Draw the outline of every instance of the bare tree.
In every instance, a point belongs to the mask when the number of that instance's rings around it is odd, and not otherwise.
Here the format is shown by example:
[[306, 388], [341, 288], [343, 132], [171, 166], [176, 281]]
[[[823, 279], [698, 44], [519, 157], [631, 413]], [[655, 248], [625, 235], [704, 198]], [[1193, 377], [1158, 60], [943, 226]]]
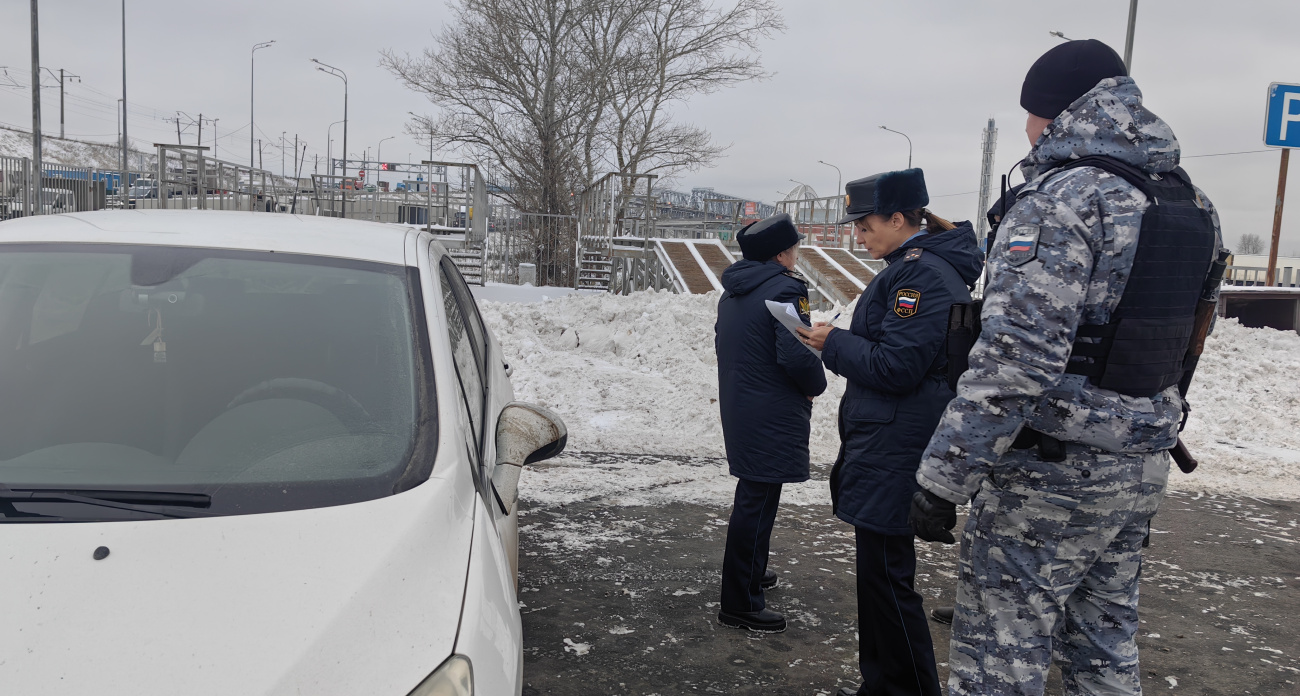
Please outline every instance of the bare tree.
[[484, 166], [492, 177], [503, 184], [504, 196], [521, 210], [561, 213], [570, 211], [571, 195], [585, 177], [576, 154], [593, 117], [591, 77], [578, 57], [577, 27], [587, 14], [589, 0], [464, 0], [449, 5], [455, 20], [436, 37], [437, 49], [427, 49], [418, 57], [383, 51], [380, 63], [411, 89], [425, 93], [442, 111], [434, 121], [418, 120], [407, 125], [408, 132], [425, 136], [432, 132], [437, 143], [462, 149]]
[[1236, 253], [1244, 255], [1258, 255], [1265, 253], [1265, 248], [1263, 240], [1259, 235], [1247, 233], [1240, 236], [1238, 247]]
[[674, 121], [672, 107], [684, 105], [693, 96], [713, 93], [737, 83], [765, 77], [758, 55], [758, 41], [784, 29], [780, 14], [771, 0], [739, 0], [715, 9], [707, 0], [603, 0], [595, 2], [582, 27], [587, 59], [598, 82], [599, 111], [590, 150], [604, 154], [606, 166], [624, 175], [649, 174], [669, 175], [710, 165], [724, 150], [705, 129]]
[[508, 199], [522, 210], [559, 213], [572, 211], [572, 196], [605, 169], [628, 175], [652, 173], [664, 175], [708, 165], [724, 151], [704, 129], [675, 121], [672, 111], [691, 97], [764, 76], [758, 57], [758, 41], [784, 28], [773, 0], [732, 0], [717, 9], [707, 0], [452, 0], [453, 22], [437, 36], [437, 46], [416, 57], [384, 51], [381, 63], [410, 88], [425, 93], [441, 110], [439, 117], [408, 123], [408, 132], [463, 150], [479, 161], [504, 188]]

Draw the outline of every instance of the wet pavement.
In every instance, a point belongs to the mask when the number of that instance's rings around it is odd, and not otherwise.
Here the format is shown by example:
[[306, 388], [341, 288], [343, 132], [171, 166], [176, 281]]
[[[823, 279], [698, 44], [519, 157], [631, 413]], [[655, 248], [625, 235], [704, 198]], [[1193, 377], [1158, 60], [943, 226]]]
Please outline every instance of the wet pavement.
[[[525, 642], [525, 695], [660, 694], [833, 694], [839, 687], [857, 685], [857, 651], [852, 528], [832, 518], [828, 505], [782, 506], [772, 541], [772, 563], [783, 583], [768, 594], [768, 605], [786, 615], [790, 628], [783, 634], [759, 635], [716, 624], [718, 584], [728, 509], [678, 503], [656, 506], [616, 506], [596, 497], [563, 505], [542, 506], [525, 502], [521, 521], [520, 586]], [[1144, 690], [1148, 693], [1231, 694], [1300, 694], [1300, 592], [1300, 503], [1172, 492], [1156, 518], [1142, 582], [1140, 644]], [[929, 607], [951, 604], [955, 583], [956, 548], [920, 543], [917, 585]], [[931, 622], [941, 680], [947, 679], [948, 627]], [[1060, 693], [1059, 677], [1054, 669], [1047, 693]], [[814, 478], [826, 478], [826, 467], [814, 467]]]

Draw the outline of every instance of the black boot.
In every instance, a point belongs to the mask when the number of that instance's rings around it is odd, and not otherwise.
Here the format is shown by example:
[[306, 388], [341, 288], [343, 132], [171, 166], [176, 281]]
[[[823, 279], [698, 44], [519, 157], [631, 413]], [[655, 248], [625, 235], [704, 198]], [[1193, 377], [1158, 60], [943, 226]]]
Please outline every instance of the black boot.
[[931, 610], [931, 615], [932, 619], [939, 623], [943, 624], [952, 625], [955, 611], [954, 607], [939, 607]]
[[786, 631], [786, 621], [782, 615], [766, 608], [757, 612], [729, 612], [723, 611], [719, 613], [718, 618], [719, 623], [729, 627], [746, 629], [757, 632], [778, 633]]
[[773, 571], [769, 569], [764, 574], [760, 582], [760, 587], [765, 590], [773, 589], [780, 584], [780, 580], [777, 574]]

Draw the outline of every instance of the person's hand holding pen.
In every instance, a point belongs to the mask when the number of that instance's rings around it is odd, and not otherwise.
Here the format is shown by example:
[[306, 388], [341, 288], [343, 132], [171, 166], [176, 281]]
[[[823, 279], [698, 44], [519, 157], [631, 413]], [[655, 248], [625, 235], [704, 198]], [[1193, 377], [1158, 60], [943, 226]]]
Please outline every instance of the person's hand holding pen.
[[828, 322], [818, 322], [814, 323], [812, 328], [807, 328], [801, 327], [796, 329], [802, 340], [805, 344], [814, 349], [820, 351], [824, 349], [825, 341], [830, 332], [835, 328], [832, 324], [841, 315], [838, 313]]

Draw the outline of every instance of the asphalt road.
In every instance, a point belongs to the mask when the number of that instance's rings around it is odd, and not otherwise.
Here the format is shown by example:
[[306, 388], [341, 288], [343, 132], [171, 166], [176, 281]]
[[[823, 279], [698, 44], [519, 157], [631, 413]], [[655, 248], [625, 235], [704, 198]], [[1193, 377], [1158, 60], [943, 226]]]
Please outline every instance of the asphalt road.
[[[525, 695], [827, 694], [858, 683], [852, 528], [832, 518], [828, 506], [781, 507], [772, 544], [772, 563], [781, 575], [782, 585], [769, 593], [769, 606], [787, 615], [789, 631], [762, 636], [716, 624], [720, 566], [729, 510], [682, 504], [653, 507], [614, 507], [597, 498], [561, 506], [525, 505], [521, 522], [520, 587], [525, 643]], [[1300, 694], [1300, 527], [1300, 503], [1172, 493], [1157, 516], [1143, 571], [1140, 644], [1144, 690], [1149, 694]], [[955, 584], [955, 547], [919, 545], [918, 586], [930, 607], [951, 603]], [[941, 680], [947, 679], [948, 629], [931, 622]], [[1047, 693], [1060, 693], [1059, 676], [1054, 668]], [[539, 529], [565, 530], [543, 542]], [[814, 478], [825, 478], [826, 467], [815, 467]]]

